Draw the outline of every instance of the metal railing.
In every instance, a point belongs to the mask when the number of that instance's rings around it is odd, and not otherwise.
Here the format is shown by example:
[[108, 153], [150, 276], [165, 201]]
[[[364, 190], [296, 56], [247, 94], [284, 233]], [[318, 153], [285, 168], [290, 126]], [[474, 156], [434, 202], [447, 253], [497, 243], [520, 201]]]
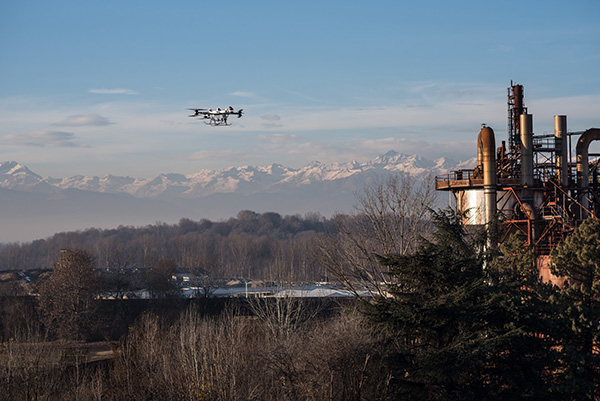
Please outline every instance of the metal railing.
[[440, 175], [436, 176], [436, 183], [465, 180], [469, 180], [473, 178], [474, 170], [472, 169], [464, 169], [462, 170], [454, 171], [447, 174]]

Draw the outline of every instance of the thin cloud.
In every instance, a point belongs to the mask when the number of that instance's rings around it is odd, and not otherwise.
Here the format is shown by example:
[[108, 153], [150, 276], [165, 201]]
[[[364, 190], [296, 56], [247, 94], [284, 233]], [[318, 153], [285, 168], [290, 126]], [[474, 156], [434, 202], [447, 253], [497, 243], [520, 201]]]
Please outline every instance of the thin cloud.
[[280, 116], [276, 114], [266, 114], [259, 117], [262, 119], [267, 121], [269, 122], [261, 124], [261, 127], [268, 129], [276, 128], [280, 128], [284, 127], [284, 125], [276, 122], [281, 120], [281, 116]]
[[90, 89], [88, 92], [95, 94], [105, 94], [124, 95], [138, 95], [139, 93], [135, 91], [129, 89], [121, 88], [117, 88], [115, 89]]
[[89, 146], [76, 143], [75, 140], [78, 138], [72, 133], [61, 131], [37, 131], [23, 134], [14, 134], [6, 135], [1, 138], [1, 142], [6, 145], [24, 146], [33, 147], [57, 147], [80, 148], [84, 148]]
[[282, 134], [266, 135], [262, 134], [255, 137], [259, 140], [268, 142], [273, 143], [287, 143], [294, 142], [296, 141], [298, 137], [296, 135], [292, 134]]
[[225, 150], [219, 151], [201, 151], [192, 153], [187, 156], [187, 159], [192, 160], [211, 161], [234, 160], [239, 160], [244, 158], [247, 153], [243, 151]]
[[77, 115], [70, 116], [63, 120], [59, 122], [52, 124], [54, 126], [63, 126], [67, 127], [78, 126], [104, 126], [108, 125], [115, 124], [111, 122], [106, 118], [97, 114], [83, 114]]
[[249, 92], [239, 91], [235, 91], [231, 93], [230, 94], [230, 95], [240, 97], [250, 98], [254, 99], [258, 99], [259, 98], [256, 94]]
[[277, 121], [281, 120], [281, 117], [279, 115], [275, 114], [265, 114], [267, 115], [263, 115], [259, 118], [261, 118], [268, 121]]

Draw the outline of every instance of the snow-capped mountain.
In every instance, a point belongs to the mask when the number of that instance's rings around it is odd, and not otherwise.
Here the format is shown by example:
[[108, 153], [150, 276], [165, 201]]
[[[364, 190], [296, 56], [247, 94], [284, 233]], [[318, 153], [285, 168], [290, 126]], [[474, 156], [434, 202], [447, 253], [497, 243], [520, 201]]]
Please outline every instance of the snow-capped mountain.
[[109, 228], [121, 225], [147, 225], [159, 221], [174, 223], [182, 218], [218, 220], [234, 216], [241, 210], [252, 210], [260, 213], [270, 211], [284, 215], [316, 212], [328, 217], [337, 212], [346, 213], [351, 211], [356, 203], [355, 195], [368, 184], [391, 174], [406, 173], [416, 176], [444, 174], [451, 170], [473, 167], [474, 160], [459, 163], [446, 159], [428, 160], [422, 157], [390, 151], [367, 162], [325, 163], [313, 162], [299, 169], [294, 169], [280, 165], [231, 167], [218, 170], [204, 170], [191, 174], [162, 174], [153, 178], [137, 178], [108, 175], [103, 177], [90, 177], [79, 175], [67, 178], [43, 177], [17, 162], [0, 162], [0, 242], [27, 241], [48, 236], [57, 232], [84, 229], [92, 227]]
[[128, 194], [138, 198], [157, 198], [161, 199], [184, 198], [201, 198], [216, 194], [228, 194], [249, 195], [266, 192], [275, 193], [295, 188], [335, 183], [337, 181], [354, 182], [357, 190], [372, 177], [401, 172], [419, 176], [427, 173], [442, 174], [457, 166], [456, 162], [442, 158], [433, 161], [417, 156], [390, 151], [370, 161], [361, 163], [354, 161], [343, 163], [324, 164], [319, 162], [313, 162], [299, 169], [293, 169], [281, 165], [232, 167], [218, 170], [204, 170], [191, 174], [162, 174], [156, 177], [147, 179], [108, 175], [103, 177], [90, 177], [79, 175], [67, 178], [43, 178], [26, 167], [15, 162], [0, 163], [0, 187], [24, 191], [43, 192], [70, 189], [115, 194]]
[[30, 170], [25, 166], [21, 165], [16, 162], [12, 161], [8, 162], [0, 163], [0, 187], [25, 191], [48, 192], [53, 192], [52, 184], [50, 185], [40, 176]]

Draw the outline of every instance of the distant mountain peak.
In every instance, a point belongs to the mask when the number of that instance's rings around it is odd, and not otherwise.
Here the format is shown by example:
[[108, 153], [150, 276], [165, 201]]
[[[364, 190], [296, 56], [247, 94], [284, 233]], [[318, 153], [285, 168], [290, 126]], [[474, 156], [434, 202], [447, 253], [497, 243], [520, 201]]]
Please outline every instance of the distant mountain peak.
[[38, 175], [34, 173], [25, 166], [20, 164], [15, 161], [8, 161], [0, 163], [0, 175], [13, 175], [22, 174], [33, 175], [39, 177]]
[[329, 163], [314, 161], [298, 169], [291, 168], [278, 164], [263, 166], [230, 167], [218, 170], [203, 169], [191, 174], [166, 173], [150, 178], [137, 178], [109, 175], [103, 177], [78, 175], [66, 178], [43, 178], [15, 161], [0, 163], [0, 196], [3, 200], [0, 210], [0, 241], [30, 240], [59, 232], [93, 227], [112, 228], [122, 225], [150, 224], [158, 221], [175, 222], [183, 217], [193, 219], [225, 219], [235, 215], [241, 210], [286, 214], [319, 213], [323, 216], [351, 212], [356, 204], [356, 195], [371, 183], [377, 182], [383, 177], [404, 173], [423, 178], [428, 174], [446, 174], [448, 170], [473, 167], [474, 159], [456, 164], [450, 160], [443, 158], [432, 161], [418, 156], [389, 151], [370, 160]]
[[0, 187], [12, 189], [35, 190], [46, 192], [50, 189], [47, 185], [42, 182], [42, 177], [31, 171], [25, 166], [13, 161], [9, 161], [0, 163]]
[[333, 182], [344, 182], [345, 187], [360, 188], [375, 176], [402, 172], [417, 176], [430, 172], [435, 173], [444, 173], [458, 164], [454, 161], [444, 158], [429, 160], [417, 155], [411, 155], [391, 150], [366, 162], [351, 161], [347, 162], [325, 163], [314, 161], [299, 169], [292, 169], [276, 163], [265, 166], [253, 166], [229, 167], [217, 170], [202, 170], [194, 174], [164, 173], [148, 179], [108, 175], [101, 178], [78, 175], [67, 178], [43, 178], [22, 165], [14, 161], [0, 163], [0, 187], [29, 191], [46, 192], [52, 190], [76, 189], [95, 192], [128, 194], [141, 198], [200, 198], [220, 193], [227, 194], [235, 193], [243, 195], [311, 186], [324, 186], [334, 188]]

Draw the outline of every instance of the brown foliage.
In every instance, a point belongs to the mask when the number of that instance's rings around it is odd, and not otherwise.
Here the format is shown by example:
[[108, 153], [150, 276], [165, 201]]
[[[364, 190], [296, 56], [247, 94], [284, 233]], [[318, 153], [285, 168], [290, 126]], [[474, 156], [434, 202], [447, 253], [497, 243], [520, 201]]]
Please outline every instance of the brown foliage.
[[120, 392], [117, 398], [138, 399], [259, 400], [337, 400], [386, 399], [389, 380], [370, 334], [357, 313], [349, 313], [304, 325], [291, 332], [274, 331], [260, 319], [228, 313], [217, 320], [202, 318], [191, 308], [170, 328], [164, 327], [156, 315], [145, 315], [121, 344], [114, 372], [115, 388]]
[[100, 275], [95, 269], [95, 260], [88, 252], [81, 250], [62, 250], [51, 275], [40, 287], [39, 306], [43, 322], [48, 332], [60, 338], [76, 339], [85, 338], [91, 324], [94, 310], [94, 299], [100, 287]]
[[379, 343], [364, 323], [361, 314], [351, 310], [331, 317], [308, 320], [289, 331], [273, 331], [268, 325], [277, 318], [264, 320], [229, 309], [217, 318], [206, 318], [192, 307], [181, 314], [178, 320], [169, 325], [156, 315], [149, 313], [142, 316], [113, 350], [115, 356], [111, 362], [95, 363], [70, 351], [60, 342], [50, 343], [32, 337], [0, 345], [0, 385], [5, 391], [0, 395], [0, 399], [30, 399], [133, 400], [162, 399], [221, 400], [391, 400], [388, 385], [390, 378], [383, 363]]

